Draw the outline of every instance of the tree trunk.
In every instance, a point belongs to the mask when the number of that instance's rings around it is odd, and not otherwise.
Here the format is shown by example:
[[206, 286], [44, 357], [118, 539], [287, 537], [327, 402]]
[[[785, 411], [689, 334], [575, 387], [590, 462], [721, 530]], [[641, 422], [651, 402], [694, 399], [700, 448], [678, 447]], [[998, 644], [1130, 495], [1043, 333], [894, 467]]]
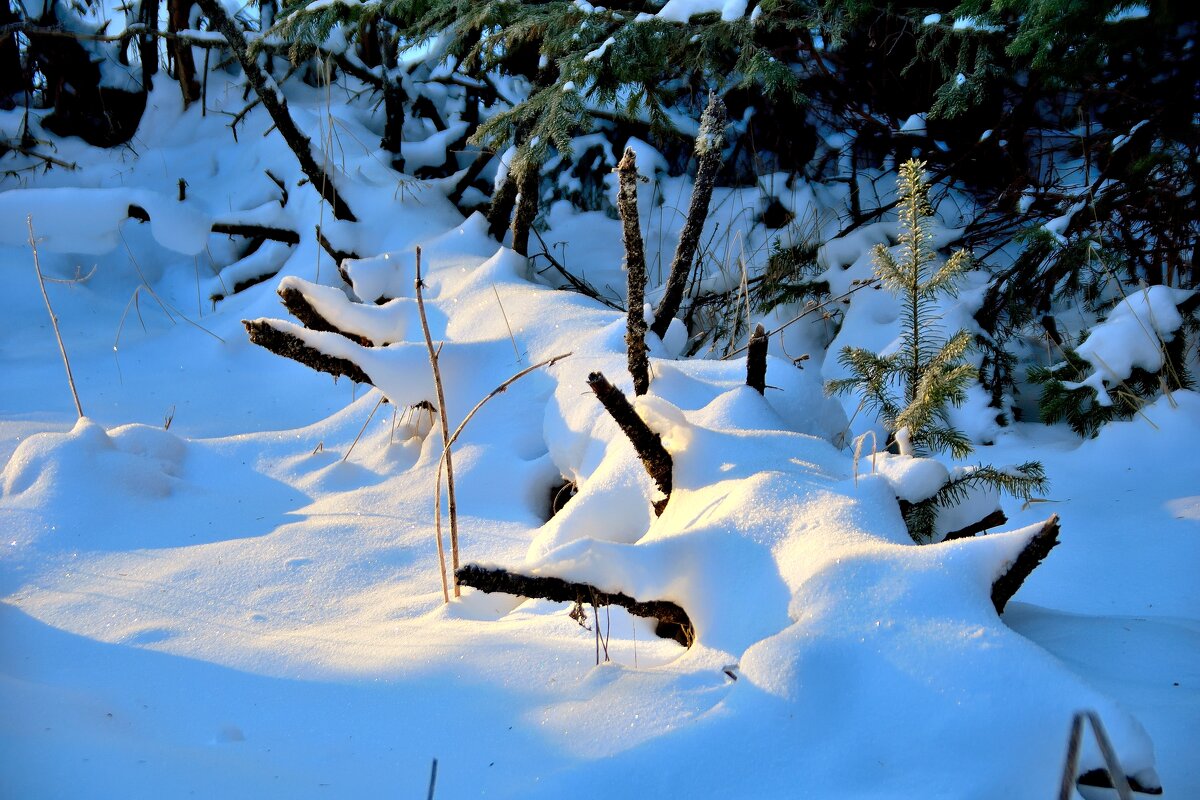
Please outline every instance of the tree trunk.
[[717, 171], [720, 167], [726, 120], [724, 103], [713, 93], [710, 97], [708, 105], [703, 114], [695, 147], [699, 162], [694, 186], [688, 212], [671, 265], [664, 294], [655, 315], [651, 330], [662, 339], [680, 308], [707, 215]]
[[[16, 32], [0, 36], [0, 110], [11, 110], [17, 106], [16, 95], [26, 92], [25, 78], [21, 65]], [[11, 8], [10, 2], [0, 2], [0, 28], [19, 21], [17, 14]]]
[[515, 178], [518, 192], [515, 212], [513, 216], [511, 228], [512, 235], [511, 248], [520, 255], [527, 257], [530, 232], [538, 211], [540, 188], [540, 167], [528, 153], [519, 165]]
[[747, 350], [747, 374], [746, 383], [761, 394], [765, 394], [766, 382], [766, 359], [769, 340], [762, 325], [758, 324], [750, 339]]
[[639, 178], [634, 150], [627, 148], [616, 170], [619, 178], [618, 208], [623, 224], [623, 239], [627, 276], [627, 331], [625, 336], [628, 367], [633, 380], [634, 393], [637, 397], [646, 394], [649, 386], [649, 367], [645, 338], [647, 327], [645, 319], [644, 300], [646, 277], [645, 257], [637, 201], [637, 185]]
[[[174, 38], [168, 41], [169, 51], [175, 63], [175, 76], [179, 84], [185, 108], [200, 98], [200, 85], [196, 78], [196, 67], [190, 43]], [[175, 33], [189, 28], [190, 14], [194, 0], [167, 0], [168, 24], [168, 32]]]

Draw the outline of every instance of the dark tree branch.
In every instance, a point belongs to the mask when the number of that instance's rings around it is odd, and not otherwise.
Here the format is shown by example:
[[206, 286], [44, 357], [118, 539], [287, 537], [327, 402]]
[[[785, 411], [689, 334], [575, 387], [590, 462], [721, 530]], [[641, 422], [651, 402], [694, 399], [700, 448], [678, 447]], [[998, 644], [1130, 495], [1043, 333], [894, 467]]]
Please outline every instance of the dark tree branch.
[[699, 161], [694, 187], [687, 215], [671, 265], [664, 294], [655, 315], [651, 330], [662, 339], [681, 306], [684, 294], [709, 208], [716, 175], [721, 163], [722, 150], [725, 140], [726, 113], [724, 103], [713, 93], [703, 114], [695, 148]]
[[372, 347], [376, 344], [365, 336], [343, 330], [332, 324], [317, 311], [300, 290], [288, 287], [277, 290], [287, 311], [310, 330], [336, 333], [364, 347]]
[[556, 577], [527, 576], [500, 569], [487, 569], [474, 565], [466, 565], [454, 573], [459, 583], [486, 593], [499, 592], [521, 597], [547, 599], [555, 602], [586, 603], [596, 606], [615, 605], [624, 608], [635, 616], [654, 619], [677, 626], [678, 635], [671, 637], [688, 647], [694, 639], [694, 628], [686, 611], [675, 603], [668, 601], [640, 601], [620, 592], [608, 593], [586, 583], [570, 582]]
[[1008, 521], [1003, 511], [997, 509], [979, 521], [946, 534], [942, 541], [950, 541], [973, 537], [982, 532], [1001, 525]]
[[340, 220], [354, 222], [358, 220], [338, 192], [332, 180], [314, 160], [311, 140], [298, 129], [288, 110], [286, 98], [279, 93], [273, 79], [262, 70], [252, 54], [241, 29], [226, 13], [217, 0], [197, 0], [198, 4], [229, 44], [242, 67], [248, 81], [259, 97], [279, 132], [297, 158], [302, 169], [314, 187], [331, 206], [335, 217]]
[[[251, 238], [258, 238], [270, 240], [296, 246], [301, 241], [298, 233], [288, 229], [251, 224], [214, 222], [211, 227], [212, 233]], [[144, 222], [150, 222], [151, 218], [149, 212], [140, 206], [130, 204], [127, 210], [128, 217]]]
[[639, 416], [622, 392], [615, 387], [599, 372], [593, 372], [588, 377], [588, 385], [631, 443], [647, 472], [666, 497], [654, 504], [656, 513], [661, 514], [669, 500], [672, 489], [672, 478], [673, 462], [670, 455], [663, 446], [659, 435], [650, 429]]
[[271, 352], [298, 362], [317, 371], [327, 373], [337, 377], [344, 376], [358, 383], [373, 385], [371, 379], [358, 365], [347, 359], [327, 355], [312, 347], [293, 334], [277, 329], [266, 320], [243, 320], [251, 342], [265, 348]]
[[998, 614], [1003, 612], [1007, 603], [1015, 594], [1032, 572], [1058, 543], [1059, 520], [1057, 515], [1053, 515], [1043, 523], [1041, 528], [1028, 543], [1005, 574], [993, 583], [991, 597]]

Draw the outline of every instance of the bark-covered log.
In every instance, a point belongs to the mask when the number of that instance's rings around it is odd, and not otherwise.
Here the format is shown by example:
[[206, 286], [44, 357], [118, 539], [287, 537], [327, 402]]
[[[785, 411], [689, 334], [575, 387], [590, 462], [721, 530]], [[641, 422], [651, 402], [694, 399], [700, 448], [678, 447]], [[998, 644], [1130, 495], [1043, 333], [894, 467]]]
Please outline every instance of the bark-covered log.
[[331, 323], [317, 311], [300, 290], [290, 287], [278, 289], [278, 293], [287, 311], [310, 330], [336, 333], [364, 347], [372, 347], [376, 344], [365, 336], [343, 330]]
[[762, 324], [758, 324], [749, 341], [747, 352], [747, 374], [746, 383], [761, 394], [765, 394], [766, 382], [766, 359], [769, 339]]
[[633, 380], [634, 393], [638, 396], [646, 394], [649, 387], [649, 365], [645, 340], [647, 329], [644, 312], [646, 272], [644, 244], [641, 233], [637, 197], [637, 184], [639, 180], [635, 154], [632, 148], [627, 148], [616, 169], [619, 181], [618, 209], [623, 225], [623, 240], [627, 277], [627, 324], [626, 341], [628, 367]]
[[545, 599], [556, 602], [587, 603], [595, 606], [614, 605], [624, 608], [636, 616], [656, 619], [671, 626], [673, 638], [688, 647], [694, 639], [694, 628], [686, 611], [671, 601], [640, 601], [621, 592], [609, 593], [587, 583], [570, 582], [559, 578], [523, 575], [500, 569], [487, 569], [474, 565], [466, 565], [454, 573], [459, 583], [487, 593], [498, 592], [522, 597]]
[[280, 93], [273, 79], [263, 71], [252, 54], [241, 29], [228, 15], [217, 0], [196, 0], [201, 8], [228, 43], [242, 67], [247, 80], [255, 91], [281, 135], [297, 158], [302, 170], [319, 193], [331, 205], [335, 218], [355, 223], [357, 219], [338, 192], [331, 177], [319, 166], [313, 155], [311, 140], [299, 130], [289, 112], [286, 98]]
[[355, 363], [346, 359], [327, 355], [312, 347], [293, 334], [277, 329], [266, 320], [243, 320], [251, 342], [265, 348], [271, 352], [298, 362], [317, 371], [328, 373], [336, 377], [344, 376], [358, 383], [373, 385], [369, 376]]
[[650, 429], [638, 415], [623, 393], [611, 384], [601, 372], [593, 372], [588, 377], [588, 385], [631, 443], [648, 473], [665, 497], [654, 504], [656, 513], [661, 514], [671, 495], [673, 462], [670, 455], [663, 446], [659, 435]]
[[1059, 524], [1058, 515], [1053, 515], [1043, 523], [1042, 527], [1029, 542], [1005, 574], [996, 580], [993, 584], [991, 595], [997, 613], [1003, 613], [1005, 606], [1033, 571], [1058, 543]]
[[726, 113], [724, 103], [713, 93], [710, 97], [708, 105], [702, 116], [700, 130], [696, 140], [695, 150], [699, 160], [695, 182], [688, 212], [671, 265], [663, 297], [656, 311], [651, 330], [662, 339], [680, 307], [707, 216], [717, 172], [720, 166], [725, 137]]

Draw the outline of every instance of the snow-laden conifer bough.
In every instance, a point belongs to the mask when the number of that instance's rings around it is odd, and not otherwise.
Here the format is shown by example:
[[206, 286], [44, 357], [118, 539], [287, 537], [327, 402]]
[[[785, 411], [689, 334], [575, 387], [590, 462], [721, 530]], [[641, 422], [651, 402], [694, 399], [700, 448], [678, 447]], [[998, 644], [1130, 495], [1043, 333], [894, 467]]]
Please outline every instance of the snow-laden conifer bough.
[[[524, 564], [482, 564], [472, 560], [472, 530], [462, 529], [463, 565], [456, 576], [463, 586], [594, 606], [612, 604], [661, 621], [659, 633], [687, 645], [688, 664], [706, 663], [754, 689], [728, 696], [725, 713], [766, 713], [801, 773], [822, 770], [819, 755], [831, 747], [859, 749], [870, 762], [914, 762], [914, 774], [929, 776], [928, 755], [913, 754], [913, 741], [969, 771], [1022, 770], [1021, 787], [1045, 786], [1048, 797], [1063, 770], [1063, 747], [1073, 714], [1094, 709], [1104, 720], [1130, 784], [1153, 793], [1158, 787], [1150, 738], [1133, 717], [1001, 621], [1006, 603], [1058, 541], [1058, 517], [1018, 530], [915, 546], [905, 528], [897, 495], [919, 495], [902, 474], [860, 473], [857, 462], [823, 438], [825, 399], [817, 378], [768, 355], [766, 380], [756, 364], [679, 360], [679, 337], [647, 336], [651, 381], [646, 394], [632, 397], [604, 376], [625, 376], [627, 317], [586, 298], [529, 283], [526, 258], [489, 241], [486, 219], [477, 214], [455, 230], [424, 244], [426, 301], [443, 320], [436, 328], [448, 404], [462, 406], [478, 399], [453, 394], [493, 350], [483, 322], [502, 293], [507, 324], [527, 338], [530, 362], [569, 349], [574, 357], [550, 369], [554, 381], [542, 428], [556, 469], [579, 491], [535, 533]], [[304, 327], [274, 318], [246, 321], [251, 341], [319, 370], [375, 385], [398, 408], [429, 403], [434, 396], [412, 295], [413, 253], [403, 252], [341, 264], [357, 303], [341, 291], [288, 276], [278, 291]], [[1093, 743], [1082, 743], [1076, 775], [1104, 772], [1103, 756]], [[840, 728], [845, 708], [870, 705], [874, 730]], [[692, 767], [702, 775], [717, 767], [698, 760]], [[764, 359], [757, 336], [754, 359]]]

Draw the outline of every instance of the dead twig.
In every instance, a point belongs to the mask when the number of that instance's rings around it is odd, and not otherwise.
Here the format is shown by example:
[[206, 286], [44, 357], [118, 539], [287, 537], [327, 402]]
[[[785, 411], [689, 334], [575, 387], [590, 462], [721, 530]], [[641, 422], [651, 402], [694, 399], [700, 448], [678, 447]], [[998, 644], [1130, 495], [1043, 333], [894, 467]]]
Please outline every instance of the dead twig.
[[57, 318], [53, 311], [45, 286], [36, 244], [36, 239], [32, 222], [32, 215], [27, 215], [28, 239], [32, 250], [35, 269], [39, 285], [51, 322], [64, 364], [70, 390], [79, 418], [84, 418], [84, 414], [74, 380], [69, 360], [61, 334]]
[[[442, 464], [445, 466], [451, 533], [452, 564], [457, 574], [458, 562], [456, 500], [454, 486], [452, 457], [449, 449], [450, 437], [444, 393], [439, 364], [439, 349], [434, 349], [424, 305], [421, 269], [421, 248], [417, 247], [415, 253], [416, 262], [415, 273], [415, 292], [420, 322], [427, 347], [436, 391], [444, 450], [439, 462], [435, 493], [435, 531], [444, 601], [449, 604], [449, 592], [441, 524], [441, 482]], [[461, 596], [456, 575], [454, 597]]]

